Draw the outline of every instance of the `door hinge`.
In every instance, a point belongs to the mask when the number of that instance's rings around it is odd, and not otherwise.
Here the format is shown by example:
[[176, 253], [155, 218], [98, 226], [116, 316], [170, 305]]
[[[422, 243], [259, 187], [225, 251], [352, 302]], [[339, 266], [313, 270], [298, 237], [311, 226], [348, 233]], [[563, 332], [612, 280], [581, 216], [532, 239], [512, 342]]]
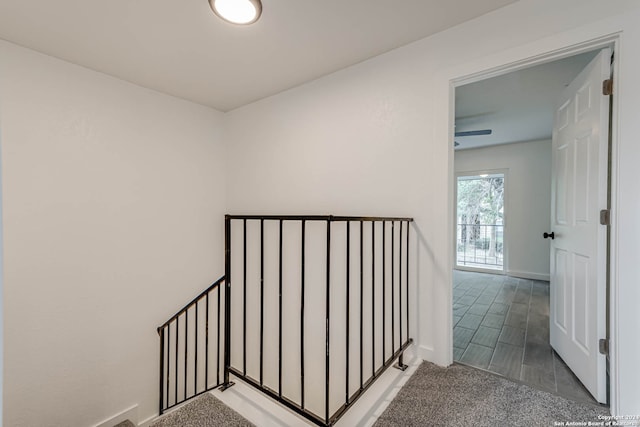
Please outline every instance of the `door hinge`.
[[606, 209], [604, 209], [600, 211], [600, 224], [609, 226], [611, 225], [610, 216], [610, 210]]
[[603, 95], [607, 96], [613, 94], [613, 79], [607, 79], [603, 81], [602, 87]]
[[599, 342], [599, 350], [600, 354], [606, 355], [609, 354], [609, 340], [607, 339], [600, 339]]

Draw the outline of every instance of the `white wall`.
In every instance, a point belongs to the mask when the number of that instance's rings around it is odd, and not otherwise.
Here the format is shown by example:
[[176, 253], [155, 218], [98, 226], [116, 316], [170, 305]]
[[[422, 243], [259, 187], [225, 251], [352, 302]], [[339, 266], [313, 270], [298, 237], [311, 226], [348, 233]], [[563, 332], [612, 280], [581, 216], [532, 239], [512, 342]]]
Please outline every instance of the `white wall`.
[[507, 169], [505, 196], [505, 243], [506, 257], [505, 273], [513, 276], [543, 280], [549, 280], [549, 241], [542, 238], [542, 234], [549, 231], [550, 223], [551, 159], [551, 140], [543, 140], [475, 149], [455, 151], [454, 167], [456, 173], [487, 171], [502, 169]]
[[[2, 425], [3, 413], [3, 393], [4, 379], [3, 375], [4, 359], [4, 267], [3, 265], [4, 261], [3, 244], [4, 246], [3, 227], [0, 225], [0, 426]], [[0, 224], [2, 224], [2, 190], [1, 165], [0, 168]], [[0, 119], [0, 166], [2, 163], [1, 159], [2, 135], [2, 122]]]
[[[614, 388], [613, 413], [640, 414], [638, 317], [640, 270], [636, 267], [640, 250], [640, 200], [637, 196], [636, 170], [640, 160], [640, 122], [635, 118], [640, 108], [640, 59], [635, 53], [640, 43], [640, 6], [636, 1], [524, 0], [452, 29], [225, 115], [149, 91], [0, 41], [0, 128], [4, 219], [5, 425], [91, 425], [138, 402], [141, 420], [157, 412], [157, 337], [153, 328], [222, 272], [222, 196], [231, 212], [324, 213], [414, 216], [412, 280], [417, 286], [412, 297], [421, 311], [412, 330], [422, 356], [441, 364], [451, 363], [451, 282], [453, 217], [452, 80], [621, 31], [616, 106], [619, 111], [613, 182], [619, 196], [614, 200], [613, 295], [618, 310], [613, 314], [613, 374], [620, 379]], [[224, 120], [226, 155], [220, 149], [220, 127]], [[227, 185], [223, 185], [224, 164], [233, 165]]]
[[413, 299], [420, 306], [419, 329], [413, 328], [422, 356], [443, 365], [451, 362], [451, 304], [453, 157], [451, 135], [453, 111], [452, 80], [622, 31], [617, 103], [620, 113], [615, 183], [619, 191], [614, 215], [620, 230], [614, 240], [616, 283], [613, 298], [619, 306], [614, 318], [613, 342], [617, 349], [612, 355], [614, 374], [620, 379], [614, 391], [613, 413], [640, 413], [640, 372], [636, 368], [640, 347], [637, 332], [640, 322], [636, 313], [640, 298], [640, 270], [636, 269], [640, 246], [640, 202], [635, 185], [640, 146], [636, 142], [640, 123], [635, 117], [640, 109], [640, 86], [634, 78], [640, 74], [640, 59], [636, 54], [640, 38], [638, 1], [589, 2], [569, 0], [560, 3], [550, 0], [522, 0], [514, 4], [444, 32], [286, 92], [229, 113], [225, 119], [227, 151], [231, 168], [227, 196], [229, 210], [238, 213], [262, 212], [411, 215], [416, 219], [413, 235], [419, 237], [412, 248], [418, 259], [411, 277], [418, 285]]
[[220, 133], [222, 113], [164, 95], [0, 41], [0, 109], [2, 152], [2, 203], [4, 210], [4, 386], [4, 426], [91, 426], [137, 404], [140, 420], [157, 414], [158, 337], [155, 328], [223, 273], [224, 164]]

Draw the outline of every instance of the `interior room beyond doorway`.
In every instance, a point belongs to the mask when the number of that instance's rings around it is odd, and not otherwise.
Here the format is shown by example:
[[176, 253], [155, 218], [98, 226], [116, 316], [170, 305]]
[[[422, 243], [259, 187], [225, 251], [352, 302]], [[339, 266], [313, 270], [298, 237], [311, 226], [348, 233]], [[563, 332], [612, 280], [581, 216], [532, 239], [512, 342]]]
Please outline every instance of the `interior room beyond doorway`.
[[549, 343], [549, 282], [525, 279], [501, 275], [454, 270], [453, 311], [454, 361], [493, 372], [576, 401], [597, 403], [558, 355], [554, 352]]

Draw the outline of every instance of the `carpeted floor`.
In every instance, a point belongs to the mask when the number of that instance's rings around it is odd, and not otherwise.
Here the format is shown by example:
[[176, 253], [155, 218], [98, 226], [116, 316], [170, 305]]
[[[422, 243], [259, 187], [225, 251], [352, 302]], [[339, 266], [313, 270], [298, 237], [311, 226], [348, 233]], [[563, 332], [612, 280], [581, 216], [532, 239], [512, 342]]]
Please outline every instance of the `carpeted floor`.
[[173, 412], [168, 414], [152, 424], [151, 427], [216, 427], [220, 426], [231, 427], [249, 427], [253, 425], [239, 414], [221, 402], [209, 393], [204, 393], [199, 397], [184, 406]]
[[419, 426], [554, 426], [554, 422], [601, 422], [597, 415], [609, 415], [608, 408], [586, 403], [577, 403], [553, 394], [535, 389], [523, 384], [517, 383], [487, 372], [461, 365], [453, 365], [448, 368], [442, 368], [424, 361], [375, 423], [376, 427], [396, 426], [400, 427]]

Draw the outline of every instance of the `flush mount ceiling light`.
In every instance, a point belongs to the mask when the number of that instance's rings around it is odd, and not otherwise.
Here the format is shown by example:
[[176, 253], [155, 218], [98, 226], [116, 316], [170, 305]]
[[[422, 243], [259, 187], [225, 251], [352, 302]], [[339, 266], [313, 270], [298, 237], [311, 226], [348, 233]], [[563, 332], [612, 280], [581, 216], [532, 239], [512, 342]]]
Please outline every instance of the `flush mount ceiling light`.
[[262, 11], [261, 0], [209, 0], [210, 7], [216, 15], [222, 19], [233, 24], [244, 25], [252, 24], [258, 20]]

